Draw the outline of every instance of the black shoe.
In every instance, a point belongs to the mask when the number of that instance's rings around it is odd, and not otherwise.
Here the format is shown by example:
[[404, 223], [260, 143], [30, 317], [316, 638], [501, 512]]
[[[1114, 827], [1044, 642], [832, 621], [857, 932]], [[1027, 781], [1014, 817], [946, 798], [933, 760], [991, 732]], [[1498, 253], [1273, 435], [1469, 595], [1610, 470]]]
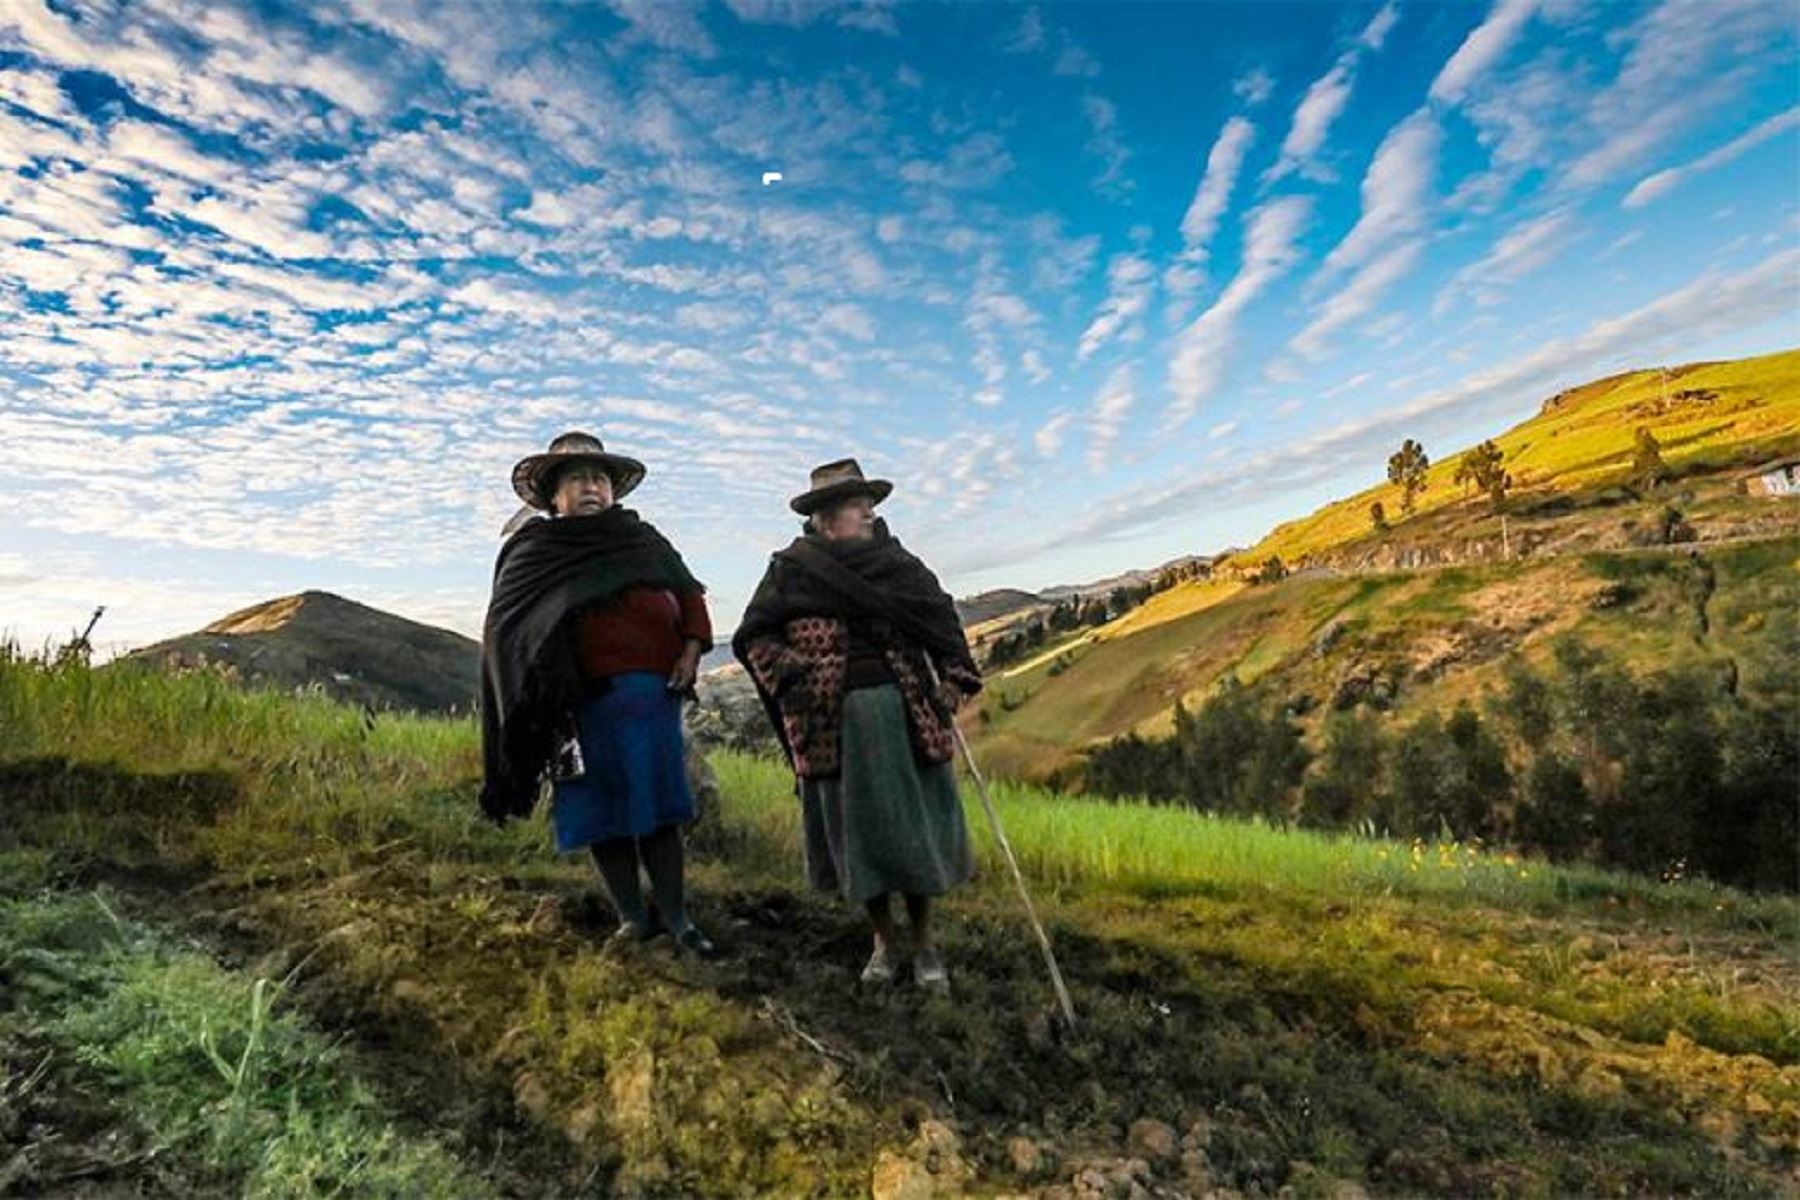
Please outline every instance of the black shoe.
[[691, 923], [675, 936], [676, 943], [683, 949], [703, 959], [714, 959], [720, 956], [721, 952], [715, 943], [696, 926]]

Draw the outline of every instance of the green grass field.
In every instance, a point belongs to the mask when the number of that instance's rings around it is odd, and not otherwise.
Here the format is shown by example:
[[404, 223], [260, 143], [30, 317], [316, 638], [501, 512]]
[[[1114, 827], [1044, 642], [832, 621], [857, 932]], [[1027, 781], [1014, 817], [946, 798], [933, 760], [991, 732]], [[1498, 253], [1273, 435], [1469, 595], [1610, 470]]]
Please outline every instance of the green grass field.
[[[801, 889], [792, 781], [776, 763], [718, 755], [722, 799], [692, 833], [697, 914], [730, 950], [721, 964], [601, 950], [608, 917], [585, 862], [551, 853], [543, 816], [497, 831], [476, 816], [473, 723], [362, 715], [315, 698], [241, 693], [209, 677], [0, 662], [0, 982], [0, 1097], [27, 1098], [9, 1110], [62, 1120], [111, 1184], [291, 1194], [846, 1194], [866, 1191], [876, 1163], [921, 1160], [929, 1120], [959, 1139], [953, 1178], [985, 1191], [1025, 1191], [1130, 1163], [1126, 1128], [1148, 1118], [1177, 1129], [1185, 1157], [1150, 1157], [1148, 1183], [1329, 1195], [1345, 1182], [1394, 1194], [1782, 1194], [1800, 1161], [1800, 903], [1548, 865], [1484, 847], [1330, 837], [1002, 785], [996, 799], [1059, 950], [1083, 1024], [1073, 1036], [1054, 1031], [1040, 964], [972, 796], [982, 878], [950, 901], [944, 941], [957, 979], [955, 1001], [853, 994], [865, 944], [851, 913]], [[79, 1159], [48, 1154], [30, 1120], [0, 1119], [0, 1169], [12, 1188], [42, 1192]]]

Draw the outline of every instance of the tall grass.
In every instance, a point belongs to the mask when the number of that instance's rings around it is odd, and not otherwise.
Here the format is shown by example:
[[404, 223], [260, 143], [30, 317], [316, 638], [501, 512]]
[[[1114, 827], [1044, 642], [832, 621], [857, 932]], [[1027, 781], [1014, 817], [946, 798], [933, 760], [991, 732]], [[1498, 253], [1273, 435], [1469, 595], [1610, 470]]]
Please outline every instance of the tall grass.
[[[239, 800], [195, 832], [214, 865], [253, 874], [350, 869], [389, 853], [523, 871], [545, 863], [543, 818], [494, 829], [478, 813], [479, 739], [474, 720], [365, 714], [322, 697], [242, 690], [210, 674], [166, 675], [126, 663], [92, 670], [0, 655], [0, 763], [48, 756], [145, 772], [225, 771], [239, 782]], [[1669, 884], [1594, 868], [1556, 866], [1485, 847], [1317, 833], [1138, 802], [1115, 802], [1000, 781], [992, 796], [1023, 868], [1037, 886], [1152, 896], [1225, 889], [1314, 896], [1394, 895], [1551, 910], [1577, 903], [1682, 910], [1791, 929], [1800, 921], [1800, 906], [1784, 898], [1747, 896], [1694, 881]], [[716, 834], [725, 844], [800, 861], [800, 827], [792, 777], [779, 762], [723, 751], [712, 756], [723, 796]], [[964, 787], [969, 820], [988, 878], [999, 881], [1004, 868], [971, 787]], [[72, 849], [81, 849], [81, 831], [102, 839], [116, 826], [70, 824]], [[153, 822], [155, 813], [131, 813], [123, 820]]]
[[[1711, 914], [1767, 926], [1793, 928], [1800, 919], [1800, 906], [1783, 897], [1748, 896], [1701, 882], [1665, 884], [1599, 868], [1557, 866], [1500, 849], [1455, 842], [1416, 842], [1280, 828], [1261, 821], [1224, 818], [1174, 806], [1067, 795], [1001, 780], [989, 789], [1007, 836], [1028, 879], [1041, 886], [1081, 891], [1109, 890], [1147, 897], [1224, 891], [1324, 898], [1383, 895], [1465, 901], [1499, 907], [1555, 911], [1586, 903]], [[774, 851], [799, 862], [802, 835], [792, 777], [779, 761], [720, 752], [712, 758], [726, 801], [726, 819]], [[963, 802], [985, 876], [998, 881], [1006, 869], [972, 785], [965, 780]]]

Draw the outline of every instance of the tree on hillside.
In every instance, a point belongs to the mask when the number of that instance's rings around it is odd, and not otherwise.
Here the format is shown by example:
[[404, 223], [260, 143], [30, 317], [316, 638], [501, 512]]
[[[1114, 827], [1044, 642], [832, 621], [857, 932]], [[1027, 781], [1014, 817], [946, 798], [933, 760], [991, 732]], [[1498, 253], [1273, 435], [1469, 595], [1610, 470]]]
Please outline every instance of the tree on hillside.
[[1635, 448], [1632, 462], [1631, 479], [1634, 484], [1644, 490], [1652, 490], [1667, 478], [1668, 470], [1660, 452], [1661, 448], [1660, 442], [1648, 427], [1638, 427], [1635, 434]]
[[1472, 485], [1487, 494], [1493, 508], [1497, 511], [1503, 506], [1506, 494], [1512, 483], [1512, 478], [1503, 466], [1504, 452], [1491, 440], [1487, 440], [1464, 454], [1459, 461], [1453, 481], [1460, 485]]
[[1369, 515], [1372, 528], [1376, 533], [1384, 533], [1390, 528], [1384, 505], [1378, 500], [1371, 503], [1369, 510]]
[[1388, 459], [1388, 480], [1402, 488], [1402, 511], [1408, 515], [1413, 511], [1417, 496], [1424, 488], [1426, 474], [1430, 465], [1429, 457], [1421, 444], [1410, 438], [1404, 441], [1402, 447]]

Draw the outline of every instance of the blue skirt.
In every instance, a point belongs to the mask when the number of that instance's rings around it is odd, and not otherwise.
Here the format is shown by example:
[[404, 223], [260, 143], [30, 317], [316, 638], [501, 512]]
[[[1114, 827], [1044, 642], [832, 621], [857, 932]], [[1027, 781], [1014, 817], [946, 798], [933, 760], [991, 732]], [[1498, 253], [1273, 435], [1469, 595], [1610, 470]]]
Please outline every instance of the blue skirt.
[[686, 776], [679, 696], [668, 692], [666, 677], [653, 672], [633, 672], [610, 677], [608, 690], [584, 701], [576, 711], [578, 736], [586, 768], [582, 778], [554, 781], [552, 820], [558, 851], [578, 850], [598, 841], [649, 834], [666, 825], [689, 822], [694, 818], [694, 803]]

